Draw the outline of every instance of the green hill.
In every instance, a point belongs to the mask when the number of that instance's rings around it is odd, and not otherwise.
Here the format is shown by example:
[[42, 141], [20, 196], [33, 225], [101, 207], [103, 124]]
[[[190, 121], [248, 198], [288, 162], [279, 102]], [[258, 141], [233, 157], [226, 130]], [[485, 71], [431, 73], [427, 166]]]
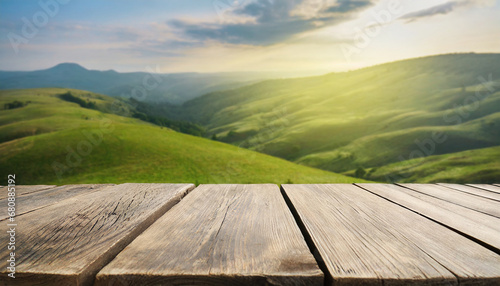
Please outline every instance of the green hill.
[[324, 76], [297, 79], [271, 80], [236, 89], [208, 94], [184, 104], [181, 111], [171, 112], [180, 118], [203, 124], [211, 134], [215, 134], [220, 140], [306, 165], [336, 172], [343, 172], [359, 168], [377, 167], [418, 157], [446, 154], [500, 145], [500, 87], [497, 80], [500, 75], [500, 54], [450, 54], [395, 62], [349, 72], [328, 74]]
[[[499, 181], [500, 159], [500, 147], [492, 147], [490, 148], [478, 149], [466, 151], [443, 155], [432, 156], [390, 164], [382, 167], [364, 170], [369, 174], [365, 177], [372, 180], [381, 181], [414, 182], [429, 183], [445, 182], [456, 183], [490, 183]], [[348, 175], [355, 175], [355, 170], [344, 173]]]
[[[9, 174], [16, 174], [16, 183], [21, 184], [119, 183], [130, 182], [255, 183], [283, 183], [287, 182], [300, 183], [347, 183], [361, 180], [299, 165], [277, 158], [222, 143], [180, 133], [130, 117], [114, 115], [115, 110], [122, 114], [131, 115], [136, 111], [126, 102], [85, 91], [47, 88], [43, 89], [15, 90], [0, 91], [0, 117], [0, 172], [4, 178]], [[76, 99], [60, 96], [69, 92]]]

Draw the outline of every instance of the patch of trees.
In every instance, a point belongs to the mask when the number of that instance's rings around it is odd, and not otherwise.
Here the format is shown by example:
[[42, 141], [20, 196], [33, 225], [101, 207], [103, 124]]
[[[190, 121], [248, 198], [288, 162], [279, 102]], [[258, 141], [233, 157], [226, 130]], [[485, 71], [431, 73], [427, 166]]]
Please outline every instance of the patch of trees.
[[362, 167], [358, 167], [355, 172], [354, 175], [355, 177], [360, 178], [370, 179], [370, 178], [372, 175], [377, 169], [378, 168], [372, 168], [368, 171], [367, 171]]
[[70, 92], [69, 91], [67, 92], [59, 95], [59, 99], [60, 98], [63, 100], [74, 103], [79, 104], [81, 107], [89, 109], [97, 109], [97, 105], [96, 102], [92, 101], [88, 100], [90, 99], [85, 100], [81, 99], [81, 98], [74, 95]]
[[14, 109], [23, 107], [31, 103], [31, 101], [23, 102], [16, 100], [14, 101], [9, 103], [5, 103], [4, 105], [4, 109]]
[[355, 177], [359, 178], [363, 178], [366, 174], [366, 170], [364, 168], [360, 167], [356, 169], [355, 173]]
[[139, 119], [143, 121], [149, 122], [159, 126], [166, 127], [179, 132], [196, 136], [202, 137], [204, 134], [204, 129], [198, 125], [187, 122], [171, 120], [166, 118], [156, 116], [148, 115], [144, 113], [140, 112], [133, 112], [133, 117]]
[[166, 127], [179, 132], [192, 135], [201, 137], [205, 135], [205, 129], [202, 127], [196, 124], [184, 121], [173, 120], [168, 118], [164, 115], [165, 111], [161, 107], [156, 107], [146, 103], [138, 101], [132, 98], [130, 100], [131, 104], [135, 109], [132, 114], [133, 117], [159, 126]]
[[250, 130], [241, 132], [233, 130], [230, 130], [225, 137], [220, 138], [220, 141], [227, 143], [234, 143], [243, 141], [257, 134], [257, 130]]

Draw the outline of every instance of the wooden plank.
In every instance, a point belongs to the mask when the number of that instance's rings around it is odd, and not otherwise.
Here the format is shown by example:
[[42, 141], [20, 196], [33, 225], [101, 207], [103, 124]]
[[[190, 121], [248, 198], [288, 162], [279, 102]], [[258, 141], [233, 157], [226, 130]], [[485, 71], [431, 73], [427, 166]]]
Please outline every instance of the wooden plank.
[[98, 273], [95, 285], [323, 285], [323, 276], [278, 188], [276, 185], [201, 185], [182, 201], [162, 217], [128, 246], [109, 264]]
[[[113, 185], [109, 184], [105, 185], [70, 185], [52, 188], [45, 189], [35, 192], [26, 193], [20, 196], [16, 196], [16, 214], [19, 215], [57, 203], [69, 198], [79, 195], [102, 190], [104, 188]], [[7, 212], [0, 213], [0, 222], [8, 218]], [[3, 199], [0, 199], [0, 205], [7, 205], [7, 198]]]
[[484, 214], [426, 195], [396, 185], [378, 184], [355, 184], [369, 191], [395, 203], [403, 206], [411, 210], [467, 235], [473, 238], [496, 251], [500, 251], [500, 219]]
[[431, 184], [399, 184], [399, 185], [412, 190], [452, 203], [486, 214], [499, 218], [500, 218], [500, 203], [488, 199], [457, 191], [445, 187]]
[[[125, 184], [105, 188], [100, 191], [77, 196], [47, 207], [16, 217], [16, 240], [19, 244], [16, 250], [16, 279], [7, 277], [7, 259], [9, 254], [4, 247], [0, 253], [1, 266], [0, 285], [91, 285], [97, 272], [140, 233], [181, 199], [195, 185], [187, 184]], [[3, 234], [0, 238], [0, 245], [7, 245], [8, 237]], [[1, 224], [1, 233], [6, 233], [6, 224]]]
[[303, 228], [314, 245], [330, 275], [328, 285], [384, 285], [388, 284], [437, 285], [458, 284], [457, 277], [461, 283], [500, 283], [500, 256], [472, 241], [446, 228], [410, 211], [352, 185], [283, 185], [284, 192], [289, 199]]
[[[15, 186], [16, 197], [17, 196], [19, 196], [44, 190], [56, 187], [55, 185], [18, 185], [20, 186]], [[4, 187], [0, 187], [0, 199], [2, 199], [7, 198], [8, 194], [8, 187], [6, 186], [2, 186]]]
[[486, 190], [500, 194], [500, 186], [485, 184], [467, 184], [467, 185], [478, 188]]
[[437, 184], [443, 186], [453, 189], [478, 196], [500, 202], [500, 193], [496, 193], [482, 189], [470, 186], [458, 184], [441, 183]]

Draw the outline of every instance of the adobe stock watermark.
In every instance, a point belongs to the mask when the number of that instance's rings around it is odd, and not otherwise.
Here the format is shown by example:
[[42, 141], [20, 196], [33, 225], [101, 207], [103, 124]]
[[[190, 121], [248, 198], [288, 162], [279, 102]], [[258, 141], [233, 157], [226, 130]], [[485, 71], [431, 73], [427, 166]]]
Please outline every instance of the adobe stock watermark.
[[[243, 141], [239, 146], [241, 151], [245, 147], [249, 147], [250, 145], [257, 146], [262, 144], [270, 140], [278, 133], [282, 131], [289, 125], [289, 120], [285, 117], [288, 115], [288, 111], [286, 107], [282, 107], [273, 109], [272, 113], [270, 117], [265, 119], [263, 126], [259, 129], [259, 133], [255, 136]], [[252, 159], [255, 159], [256, 153], [252, 154]]]
[[19, 49], [22, 44], [28, 44], [30, 40], [34, 38], [39, 33], [40, 29], [44, 28], [49, 23], [50, 19], [55, 17], [60, 11], [61, 5], [66, 5], [72, 0], [40, 0], [38, 3], [40, 9], [33, 14], [30, 18], [24, 17], [20, 18], [23, 23], [22, 27], [18, 33], [13, 32], [9, 32], [7, 36], [14, 51], [16, 55], [19, 53]]
[[[86, 138], [78, 142], [76, 146], [73, 147], [69, 145], [66, 146], [66, 156], [64, 162], [54, 161], [51, 166], [60, 181], [65, 173], [66, 174], [81, 165], [84, 159], [90, 155], [103, 141], [105, 135], [114, 131], [113, 121], [108, 118], [102, 118], [99, 123], [99, 128], [92, 130], [84, 130], [80, 133]], [[167, 76], [160, 73], [160, 66], [156, 64], [156, 70], [149, 66], [146, 67], [147, 74], [145, 74], [140, 83], [131, 88], [130, 92], [121, 94], [122, 97], [129, 98], [133, 98], [139, 101], [144, 101], [148, 96], [150, 92], [157, 88], [164, 81], [164, 77]], [[124, 115], [125, 110], [122, 110], [123, 102], [117, 99], [113, 101], [110, 108], [112, 113], [118, 115]]]
[[[443, 116], [443, 120], [444, 122], [453, 126], [453, 128], [467, 120], [480, 106], [482, 101], [497, 91], [496, 86], [500, 86], [500, 82], [493, 80], [492, 74], [489, 74], [488, 79], [480, 75], [477, 79], [480, 84], [475, 88], [474, 93], [465, 97], [461, 104], [454, 104], [452, 109], [448, 110]], [[445, 132], [439, 132], [433, 131], [430, 136], [421, 140], [416, 138], [414, 142], [416, 146], [416, 148], [412, 150], [407, 158], [401, 155], [399, 157], [399, 162], [403, 163], [397, 173], [386, 175], [386, 181], [391, 182], [396, 182], [411, 176], [409, 173], [404, 173], [403, 169], [409, 164], [408, 160], [417, 159], [424, 160], [424, 158], [435, 154], [437, 146], [446, 142], [448, 138]]]
[[8, 196], [7, 201], [7, 213], [8, 217], [7, 224], [7, 234], [9, 238], [7, 245], [7, 250], [9, 253], [7, 261], [7, 265], [8, 277], [15, 278], [16, 268], [16, 229], [17, 225], [16, 216], [16, 174], [9, 174], [7, 178], [8, 178], [7, 192]]
[[220, 21], [223, 22], [226, 17], [228, 16], [225, 14], [236, 9], [244, 6], [252, 0], [215, 0], [211, 2], [214, 8], [214, 9], [218, 16]]
[[362, 27], [354, 27], [354, 35], [352, 39], [352, 44], [344, 43], [339, 46], [345, 58], [349, 63], [351, 61], [353, 56], [361, 54], [372, 42], [382, 31], [383, 26], [388, 24], [396, 20], [398, 15], [402, 14], [403, 10], [399, 0], [390, 0], [384, 10], [372, 11], [370, 12], [372, 20], [368, 22]]
[[284, 130], [289, 124], [289, 120], [285, 118], [288, 114], [288, 111], [286, 107], [273, 109], [272, 113], [269, 117], [265, 119], [264, 124], [259, 130], [259, 133], [252, 137], [243, 141], [238, 147], [237, 155], [244, 155], [241, 153], [245, 152], [250, 155], [244, 157], [244, 162], [227, 161], [225, 168], [225, 173], [221, 175], [223, 178], [219, 180], [215, 174], [210, 174], [211, 178], [214, 182], [219, 184], [234, 181], [234, 177], [245, 170], [238, 170], [237, 166], [244, 164], [251, 165], [256, 158], [257, 154], [256, 150], [253, 152], [248, 149], [243, 147], [257, 146], [266, 142], [272, 139], [274, 135]]
[[[122, 93], [121, 96], [123, 98], [132, 98], [138, 101], [145, 101], [152, 91], [159, 87], [164, 80], [164, 78], [168, 76], [167, 74], [162, 74], [160, 66], [156, 65], [154, 70], [150, 65], [146, 67], [147, 74], [143, 77], [140, 84], [138, 84], [131, 88], [129, 93]], [[120, 115], [124, 115], [121, 109], [121, 100], [115, 100], [111, 107], [112, 112]], [[134, 108], [137, 107], [133, 105]]]
[[86, 138], [77, 143], [76, 149], [69, 145], [67, 145], [65, 149], [67, 153], [64, 162], [54, 161], [51, 166], [56, 175], [58, 180], [62, 180], [64, 174], [65, 174], [80, 166], [84, 158], [88, 156], [93, 152], [94, 148], [98, 147], [103, 141], [104, 135], [113, 131], [114, 127], [111, 120], [107, 118], [104, 118], [100, 120], [98, 129], [90, 130], [84, 130], [80, 133]]
[[448, 111], [443, 117], [444, 121], [449, 124], [458, 125], [456, 124], [461, 124], [464, 120], [469, 118], [471, 114], [479, 108], [481, 102], [489, 96], [493, 94], [497, 91], [495, 86], [500, 86], [500, 81], [493, 80], [492, 74], [489, 74], [487, 79], [480, 75], [477, 79], [481, 84], [477, 86], [473, 95], [470, 95], [465, 98], [460, 105], [456, 104], [453, 105], [453, 109]]

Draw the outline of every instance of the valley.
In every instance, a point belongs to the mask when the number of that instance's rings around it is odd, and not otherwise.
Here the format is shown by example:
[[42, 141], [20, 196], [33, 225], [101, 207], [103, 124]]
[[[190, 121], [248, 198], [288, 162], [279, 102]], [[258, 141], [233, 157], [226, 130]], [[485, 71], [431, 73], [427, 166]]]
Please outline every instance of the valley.
[[[451, 54], [406, 60], [343, 73], [335, 73], [322, 76], [296, 79], [270, 80], [236, 89], [211, 93], [187, 102], [180, 108], [182, 112], [170, 113], [178, 118], [201, 124], [219, 140], [282, 158], [305, 165], [336, 172], [346, 172], [360, 168], [374, 168], [417, 158], [425, 162], [427, 157], [500, 146], [500, 87], [498, 83], [500, 72], [500, 54]], [[500, 175], [500, 170], [495, 166], [487, 172]]]
[[[18, 174], [16, 182], [20, 184], [74, 184], [83, 183], [166, 182], [179, 183], [183, 182], [202, 183], [311, 183], [324, 182], [349, 183], [360, 181], [354, 178], [292, 163], [278, 158], [203, 138], [180, 133], [169, 128], [152, 124], [129, 116], [136, 111], [129, 102], [86, 91], [52, 88], [0, 91], [0, 107], [15, 101], [22, 102], [23, 106], [0, 110], [0, 173], [5, 177], [9, 174]], [[60, 96], [69, 93], [93, 108], [86, 108], [77, 103], [64, 100]], [[112, 113], [119, 109], [120, 115]]]
[[[70, 90], [77, 98], [60, 98], [68, 90], [51, 88], [1, 91], [2, 105], [31, 102], [20, 108], [2, 111], [0, 131], [4, 157], [9, 158], [7, 147], [19, 150], [40, 140], [57, 142], [68, 141], [75, 146], [82, 137], [82, 130], [98, 128], [98, 118], [105, 118], [113, 121], [114, 131], [103, 135], [102, 144], [98, 149], [105, 152], [92, 152], [84, 162], [85, 167], [67, 168], [64, 182], [93, 182], [101, 178], [113, 178], [120, 182], [129, 177], [139, 181], [151, 171], [158, 178], [194, 179], [198, 182], [215, 182], [224, 177], [227, 170], [209, 167], [214, 161], [216, 165], [231, 165], [227, 182], [261, 182], [265, 181], [322, 182], [370, 180], [382, 182], [466, 182], [492, 183], [500, 176], [500, 167], [497, 162], [500, 139], [500, 54], [448, 54], [394, 62], [353, 71], [310, 77], [266, 80], [197, 95], [193, 94], [174, 105], [162, 88], [152, 91], [156, 95], [143, 100], [119, 96], [112, 97], [79, 90]], [[51, 158], [64, 158], [64, 147], [51, 142], [54, 150], [38, 150]], [[273, 175], [258, 169], [277, 168], [283, 164], [294, 170], [307, 170], [303, 175], [283, 170]], [[45, 164], [40, 181], [56, 182], [55, 172]], [[18, 155], [16, 165], [23, 166], [29, 155]], [[151, 159], [164, 152], [167, 159], [161, 164]], [[164, 163], [169, 166], [164, 172], [153, 171]], [[258, 162], [247, 162], [248, 156], [259, 158]], [[117, 168], [127, 176], [107, 171]], [[201, 154], [200, 146], [211, 151]], [[119, 154], [134, 154], [134, 159]], [[209, 175], [208, 169], [215, 170], [215, 175]], [[188, 174], [178, 173], [184, 167]], [[197, 136], [191, 137], [172, 130]], [[131, 166], [135, 159], [141, 162]], [[229, 154], [237, 156], [231, 160]]]

